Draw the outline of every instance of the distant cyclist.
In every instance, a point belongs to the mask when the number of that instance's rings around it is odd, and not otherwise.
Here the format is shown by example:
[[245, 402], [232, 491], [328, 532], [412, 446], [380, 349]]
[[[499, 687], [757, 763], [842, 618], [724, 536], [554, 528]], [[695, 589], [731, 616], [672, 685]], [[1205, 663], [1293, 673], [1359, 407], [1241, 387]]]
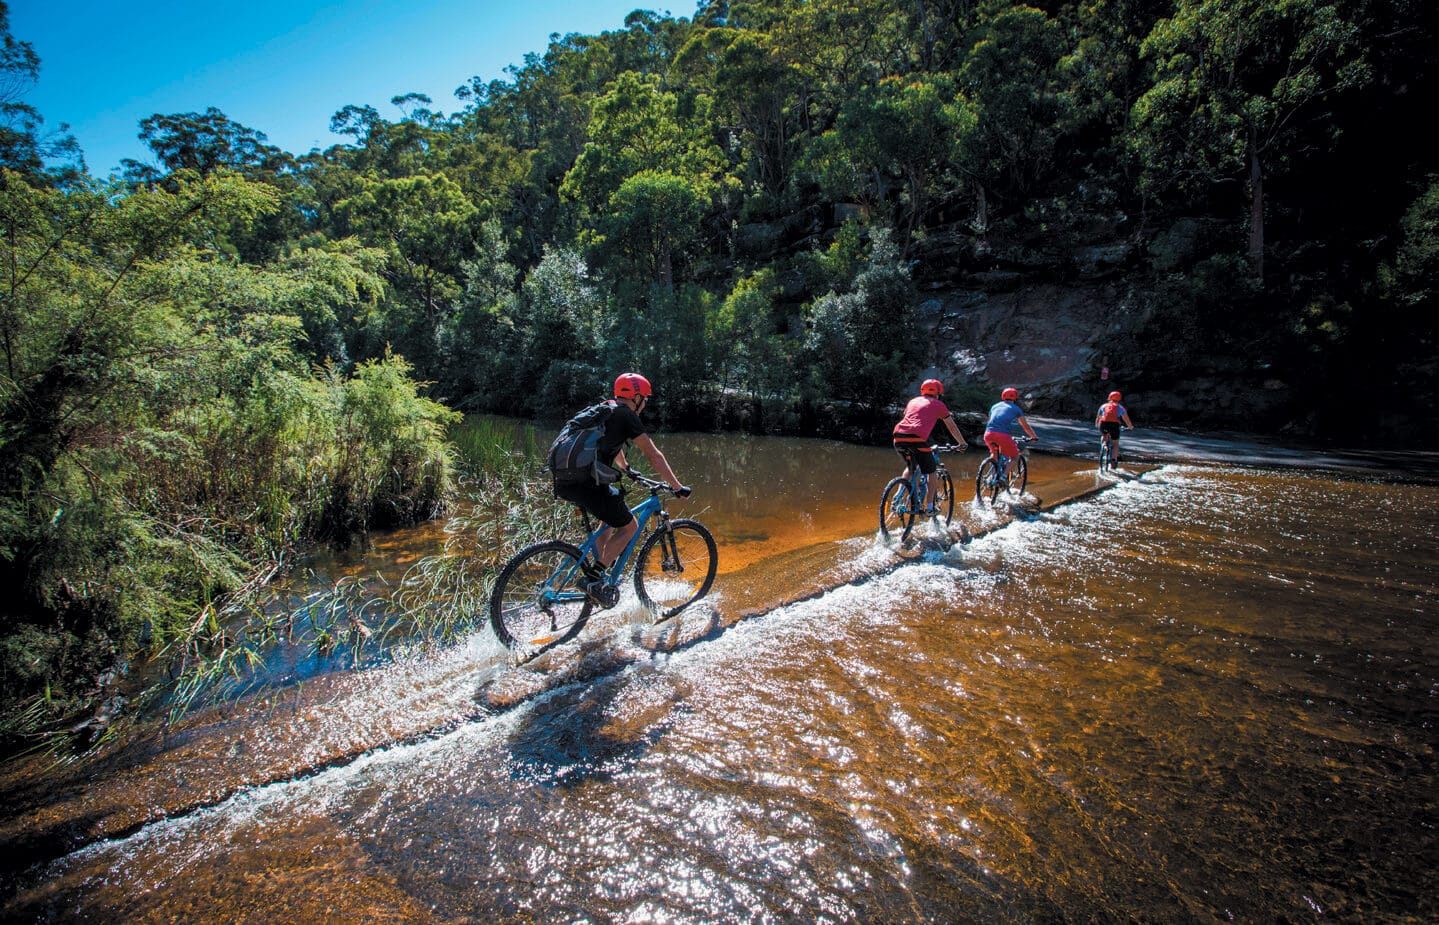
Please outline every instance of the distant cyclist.
[[[927, 379], [920, 386], [920, 394], [907, 403], [903, 416], [894, 429], [892, 438], [894, 449], [906, 463], [903, 478], [908, 479], [911, 474], [911, 461], [918, 466], [921, 473], [928, 475], [935, 472], [938, 464], [934, 450], [930, 443], [930, 436], [937, 423], [942, 421], [961, 449], [967, 449], [968, 444], [960, 433], [947, 406], [940, 398], [944, 391], [943, 383], [935, 379]], [[928, 480], [926, 496], [923, 500], [923, 510], [932, 513], [936, 480]]]
[[1109, 438], [1113, 462], [1117, 464], [1120, 460], [1119, 446], [1121, 421], [1125, 429], [1134, 429], [1127, 410], [1121, 403], [1122, 397], [1120, 391], [1114, 391], [1109, 394], [1106, 402], [1099, 407], [1095, 420], [1096, 426]]
[[[605, 422], [604, 432], [595, 448], [598, 461], [621, 471], [628, 468], [623, 449], [631, 440], [644, 453], [656, 471], [681, 498], [691, 493], [675, 476], [664, 455], [646, 432], [639, 416], [652, 394], [652, 384], [640, 373], [628, 372], [618, 376], [614, 383], [614, 398], [608, 403], [614, 406]], [[589, 582], [585, 592], [595, 594], [592, 586], [602, 581], [601, 574], [626, 547], [639, 526], [626, 505], [622, 494], [615, 485], [599, 484], [592, 481], [569, 483], [555, 481], [554, 492], [557, 497], [575, 504], [607, 525], [596, 544], [599, 570], [585, 562], [585, 571]]]
[[[1019, 449], [1011, 434], [1013, 426], [1017, 423], [1030, 440], [1038, 440], [1018, 402], [1019, 396], [1017, 389], [1010, 387], [1003, 389], [1000, 400], [991, 407], [983, 438], [985, 445], [989, 448], [992, 459], [999, 465], [998, 455], [1002, 454], [1010, 460], [1020, 456]], [[1006, 470], [999, 468], [999, 474], [1002, 479]]]

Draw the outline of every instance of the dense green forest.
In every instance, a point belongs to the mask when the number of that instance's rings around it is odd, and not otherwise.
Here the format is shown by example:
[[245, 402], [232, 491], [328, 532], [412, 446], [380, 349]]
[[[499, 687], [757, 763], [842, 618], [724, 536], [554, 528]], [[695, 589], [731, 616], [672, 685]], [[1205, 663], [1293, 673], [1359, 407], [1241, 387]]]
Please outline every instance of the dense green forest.
[[[1439, 158], [1420, 139], [1439, 99], [1439, 13], [1431, 0], [1118, 0], [1020, 4], [993, 0], [767, 0], [701, 3], [691, 17], [637, 11], [612, 33], [559, 36], [497, 80], [459, 87], [451, 114], [418, 93], [342, 108], [330, 125], [344, 143], [306, 153], [285, 152], [218, 110], [152, 115], [137, 127], [155, 157], [105, 181], [91, 176], [76, 145], [24, 102], [42, 64], [0, 9], [0, 348], [0, 579], [12, 591], [0, 621], [0, 713], [50, 721], [87, 704], [102, 673], [139, 646], [166, 646], [215, 616], [215, 603], [295, 545], [430, 516], [443, 507], [453, 479], [445, 432], [457, 411], [549, 416], [594, 398], [619, 368], [639, 368], [656, 383], [660, 426], [869, 437], [920, 377], [941, 374], [962, 406], [986, 405], [999, 383], [929, 361], [920, 328], [921, 302], [1026, 286], [1064, 287], [1102, 276], [1130, 307], [1106, 334], [1108, 351], [1136, 360], [1127, 392], [1203, 380], [1278, 399], [1216, 407], [1197, 391], [1186, 413], [1155, 411], [1143, 423], [1248, 428], [1363, 441], [1434, 440], [1436, 288], [1439, 283]], [[1035, 392], [1034, 413], [1084, 413], [1095, 389], [1080, 381]]]

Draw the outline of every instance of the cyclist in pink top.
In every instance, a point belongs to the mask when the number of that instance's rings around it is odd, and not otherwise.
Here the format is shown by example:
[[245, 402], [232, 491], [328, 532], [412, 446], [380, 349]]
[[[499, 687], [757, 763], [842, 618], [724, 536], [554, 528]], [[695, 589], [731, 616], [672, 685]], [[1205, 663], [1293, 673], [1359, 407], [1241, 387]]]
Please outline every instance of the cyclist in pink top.
[[[894, 428], [892, 440], [895, 450], [905, 462], [903, 478], [909, 479], [912, 465], [918, 465], [920, 472], [927, 475], [936, 472], [938, 462], [929, 438], [936, 424], [942, 420], [961, 449], [967, 449], [967, 442], [960, 433], [948, 408], [940, 398], [944, 390], [943, 384], [934, 378], [922, 382], [920, 395], [908, 401], [903, 416]], [[931, 512], [936, 480], [930, 479], [927, 483], [926, 496], [923, 500], [925, 512]]]

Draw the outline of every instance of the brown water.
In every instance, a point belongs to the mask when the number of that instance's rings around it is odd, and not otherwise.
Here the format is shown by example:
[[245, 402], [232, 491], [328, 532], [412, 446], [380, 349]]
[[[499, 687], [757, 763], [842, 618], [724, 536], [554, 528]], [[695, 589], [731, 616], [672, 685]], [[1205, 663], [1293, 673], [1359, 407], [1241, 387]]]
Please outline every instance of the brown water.
[[[722, 540], [715, 627], [675, 650], [647, 649], [630, 621], [597, 622], [575, 650], [629, 653], [601, 670], [496, 711], [484, 706], [496, 652], [486, 630], [464, 645], [335, 682], [318, 704], [231, 721], [232, 748], [208, 747], [211, 764], [266, 750], [308, 772], [216, 795], [212, 804], [88, 846], [24, 872], [2, 909], [17, 921], [436, 922], [1391, 922], [1439, 920], [1439, 781], [1434, 750], [1439, 719], [1439, 488], [1309, 472], [1171, 465], [954, 548], [871, 570], [877, 577], [742, 620], [734, 606], [794, 595], [821, 549], [825, 568], [859, 571], [894, 554], [873, 544], [878, 489], [897, 467], [888, 452], [806, 441], [661, 439], [680, 475], [701, 488], [689, 506]], [[339, 735], [406, 723], [448, 697], [427, 735], [316, 769], [300, 713], [329, 712], [324, 729]], [[1081, 462], [1036, 456], [1037, 494], [1055, 497], [1094, 480]], [[151, 762], [183, 788], [184, 763]], [[539, 677], [564, 659], [502, 675]], [[975, 527], [995, 525], [994, 515], [965, 512]]]

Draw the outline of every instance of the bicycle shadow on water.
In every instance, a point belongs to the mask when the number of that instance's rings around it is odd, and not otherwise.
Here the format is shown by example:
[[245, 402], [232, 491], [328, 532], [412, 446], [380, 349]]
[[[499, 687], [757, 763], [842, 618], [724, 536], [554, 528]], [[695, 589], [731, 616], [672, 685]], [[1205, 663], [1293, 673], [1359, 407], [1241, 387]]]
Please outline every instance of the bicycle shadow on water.
[[623, 602], [619, 608], [596, 615], [576, 639], [532, 653], [523, 653], [487, 676], [477, 688], [474, 699], [481, 710], [500, 712], [566, 685], [579, 684], [613, 676], [630, 667], [719, 637], [736, 620], [726, 621], [719, 607], [720, 595], [713, 595], [658, 623], [644, 607], [632, 601]]
[[571, 788], [591, 781], [608, 779], [636, 765], [655, 743], [659, 742], [687, 712], [687, 691], [682, 679], [659, 671], [638, 673], [614, 673], [594, 684], [568, 683], [535, 700], [509, 740], [510, 777], [527, 784], [555, 788]]
[[530, 706], [510, 739], [511, 775], [517, 780], [548, 787], [570, 787], [590, 780], [605, 779], [633, 765], [673, 726], [689, 692], [681, 676], [642, 667], [651, 661], [658, 670], [663, 656], [720, 636], [727, 628], [716, 608], [701, 601], [672, 618], [654, 624], [632, 608], [619, 608], [612, 618], [595, 622], [577, 639], [556, 646], [487, 679], [476, 692], [475, 700], [486, 712], [498, 712], [528, 701]]

